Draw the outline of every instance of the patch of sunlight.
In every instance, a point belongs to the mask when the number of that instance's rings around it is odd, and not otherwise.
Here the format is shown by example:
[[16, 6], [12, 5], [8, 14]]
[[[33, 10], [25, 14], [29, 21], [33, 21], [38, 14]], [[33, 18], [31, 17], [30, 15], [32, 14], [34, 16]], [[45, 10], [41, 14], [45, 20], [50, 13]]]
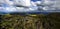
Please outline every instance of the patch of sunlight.
[[36, 16], [38, 15], [31, 14], [28, 16]]

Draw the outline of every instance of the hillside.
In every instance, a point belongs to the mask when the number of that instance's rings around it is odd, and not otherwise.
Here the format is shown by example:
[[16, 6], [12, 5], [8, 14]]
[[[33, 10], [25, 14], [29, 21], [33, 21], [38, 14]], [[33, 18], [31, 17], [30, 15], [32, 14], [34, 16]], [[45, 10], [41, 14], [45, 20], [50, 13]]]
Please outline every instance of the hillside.
[[0, 29], [56, 29], [60, 29], [60, 13], [51, 13], [47, 15], [43, 14], [37, 14], [25, 15], [15, 15], [17, 14], [13, 15], [9, 14], [4, 15], [0, 15], [0, 21], [1, 19], [0, 23], [0, 27], [2, 27]]

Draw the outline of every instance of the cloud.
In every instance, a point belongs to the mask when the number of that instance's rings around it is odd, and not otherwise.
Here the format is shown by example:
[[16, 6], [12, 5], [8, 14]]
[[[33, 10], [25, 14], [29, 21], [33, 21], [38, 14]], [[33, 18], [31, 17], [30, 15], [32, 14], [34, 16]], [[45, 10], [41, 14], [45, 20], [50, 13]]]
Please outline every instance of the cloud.
[[35, 2], [31, 1], [31, 5], [33, 6], [37, 6]]
[[14, 5], [26, 6], [31, 6], [30, 0], [14, 0], [15, 4], [14, 2]]
[[11, 6], [15, 3], [14, 2], [9, 0], [5, 0], [5, 3], [10, 6]]
[[12, 6], [13, 5], [13, 1], [5, 0], [0, 0], [0, 4], [2, 5], [7, 4], [5, 5]]
[[[51, 0], [47, 1], [47, 0], [42, 3], [42, 1], [38, 1], [34, 2], [29, 0], [24, 1], [26, 0], [15, 0], [11, 1], [7, 0], [0, 0], [0, 4], [4, 4], [4, 3], [10, 6], [8, 7], [0, 7], [0, 11], [9, 12], [27, 12], [34, 11], [38, 10], [38, 8], [45, 10], [51, 10], [49, 9], [54, 10], [55, 10], [56, 6], [59, 10], [60, 6], [60, 2], [56, 0], [56, 4], [55, 1], [49, 1]], [[22, 7], [13, 7], [17, 5], [22, 6]], [[43, 4], [42, 6], [38, 6], [36, 5], [40, 5]], [[25, 7], [23, 7], [23, 6], [24, 6]], [[43, 6], [45, 7], [42, 7]], [[2, 9], [2, 10], [1, 11], [1, 9]]]
[[0, 4], [5, 2], [4, 1], [4, 0], [0, 0]]
[[[43, 10], [56, 10], [56, 9], [59, 4], [58, 3], [60, 3], [60, 2], [58, 2], [58, 0], [53, 1], [49, 0], [44, 0], [43, 5], [43, 7], [44, 5]], [[57, 1], [57, 2], [56, 3], [56, 1]], [[60, 7], [60, 6], [59, 5], [59, 7]]]
[[36, 1], [35, 4], [37, 5], [41, 5], [41, 1]]
[[54, 6], [58, 8], [60, 8], [60, 0], [55, 0]]

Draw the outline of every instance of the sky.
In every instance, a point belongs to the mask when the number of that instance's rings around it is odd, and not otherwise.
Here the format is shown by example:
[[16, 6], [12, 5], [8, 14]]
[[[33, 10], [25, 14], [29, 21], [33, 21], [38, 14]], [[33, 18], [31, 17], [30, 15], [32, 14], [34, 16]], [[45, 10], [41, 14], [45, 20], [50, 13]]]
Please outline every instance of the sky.
[[[30, 2], [28, 0], [26, 1], [26, 4], [29, 8], [24, 8], [23, 6], [22, 8], [17, 7], [15, 8], [15, 7], [5, 7], [9, 5], [10, 6], [14, 5], [14, 4], [12, 4], [13, 2], [9, 2], [12, 1], [12, 0], [9, 1], [8, 0], [6, 0], [7, 2], [5, 3], [5, 1], [4, 0], [0, 0], [0, 1], [2, 1], [1, 3], [4, 3], [3, 6], [4, 8], [0, 8], [0, 9], [3, 9], [3, 10], [0, 10], [0, 11], [5, 11], [6, 12], [7, 11], [7, 12], [14, 12], [16, 10], [16, 11], [20, 11], [21, 12], [25, 11], [26, 12], [26, 11], [34, 11], [37, 10], [37, 7], [35, 6], [34, 5], [37, 5], [34, 3], [39, 0], [31, 0], [35, 2], [32, 2], [32, 4], [31, 5], [33, 5], [33, 6], [31, 6], [31, 7], [29, 6], [30, 5]], [[25, 3], [24, 3], [25, 1], [23, 2], [22, 0], [21, 3], [17, 2], [17, 0], [16, 0], [16, 2], [15, 2], [16, 4], [21, 5], [22, 4], [22, 5], [25, 5]], [[9, 4], [7, 5], [7, 4]], [[19, 1], [19, 0], [18, 0]], [[33, 6], [34, 6], [34, 7]], [[26, 9], [26, 10], [25, 10]]]
[[35, 2], [36, 1], [42, 1], [40, 0], [30, 0]]
[[[36, 1], [42, 1], [40, 0], [30, 0], [35, 2]], [[11, 1], [13, 0], [9, 0]]]
[[[25, 1], [24, 2], [20, 0], [21, 2], [18, 2], [19, 0], [15, 2], [15, 4], [13, 4], [13, 2], [11, 2], [12, 0], [8, 1], [6, 0], [7, 1], [6, 4], [3, 5], [4, 6], [4, 8], [2, 8], [0, 7], [0, 9], [3, 9], [3, 10], [0, 10], [0, 11], [5, 11], [5, 12], [14, 12], [14, 11], [26, 12], [27, 11], [28, 12], [28, 11], [35, 11], [38, 10], [38, 8], [40, 8], [43, 9], [44, 11], [46, 11], [51, 9], [54, 9], [55, 10], [55, 8], [54, 7], [58, 5], [60, 9], [60, 2], [57, 2], [57, 4], [56, 5], [54, 4], [55, 2], [54, 2], [53, 1], [51, 2], [51, 1], [48, 1], [47, 0], [44, 2], [44, 7], [40, 6], [39, 7], [37, 6], [38, 3], [40, 5], [41, 4], [41, 0], [31, 0], [31, 6], [29, 6], [30, 5], [30, 2], [28, 0], [27, 1]], [[9, 5], [9, 6], [13, 6], [14, 5], [15, 6], [15, 4], [17, 5], [18, 4], [18, 5], [21, 5], [22, 4], [22, 5], [25, 5], [25, 2], [26, 2], [26, 5], [28, 6], [28, 8], [24, 8], [24, 7], [17, 7], [15, 8], [15, 7], [5, 7]], [[0, 0], [0, 3], [6, 3], [3, 0]], [[54, 4], [54, 5], [51, 5], [51, 4]], [[56, 0], [57, 1], [57, 0]], [[1, 2], [2, 1], [2, 2]], [[59, 4], [58, 3], [59, 3]]]

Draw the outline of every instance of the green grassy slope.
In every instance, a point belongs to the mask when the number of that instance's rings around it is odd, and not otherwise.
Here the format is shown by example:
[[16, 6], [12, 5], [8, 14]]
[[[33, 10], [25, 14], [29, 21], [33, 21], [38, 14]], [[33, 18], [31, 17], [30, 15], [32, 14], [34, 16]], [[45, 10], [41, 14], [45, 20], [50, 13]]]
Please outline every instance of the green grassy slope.
[[0, 21], [1, 19], [0, 23], [0, 27], [2, 27], [0, 29], [56, 29], [60, 29], [60, 13], [52, 13], [47, 15], [41, 14], [35, 14], [23, 16], [24, 15], [12, 15], [8, 14], [4, 15], [0, 15]]

